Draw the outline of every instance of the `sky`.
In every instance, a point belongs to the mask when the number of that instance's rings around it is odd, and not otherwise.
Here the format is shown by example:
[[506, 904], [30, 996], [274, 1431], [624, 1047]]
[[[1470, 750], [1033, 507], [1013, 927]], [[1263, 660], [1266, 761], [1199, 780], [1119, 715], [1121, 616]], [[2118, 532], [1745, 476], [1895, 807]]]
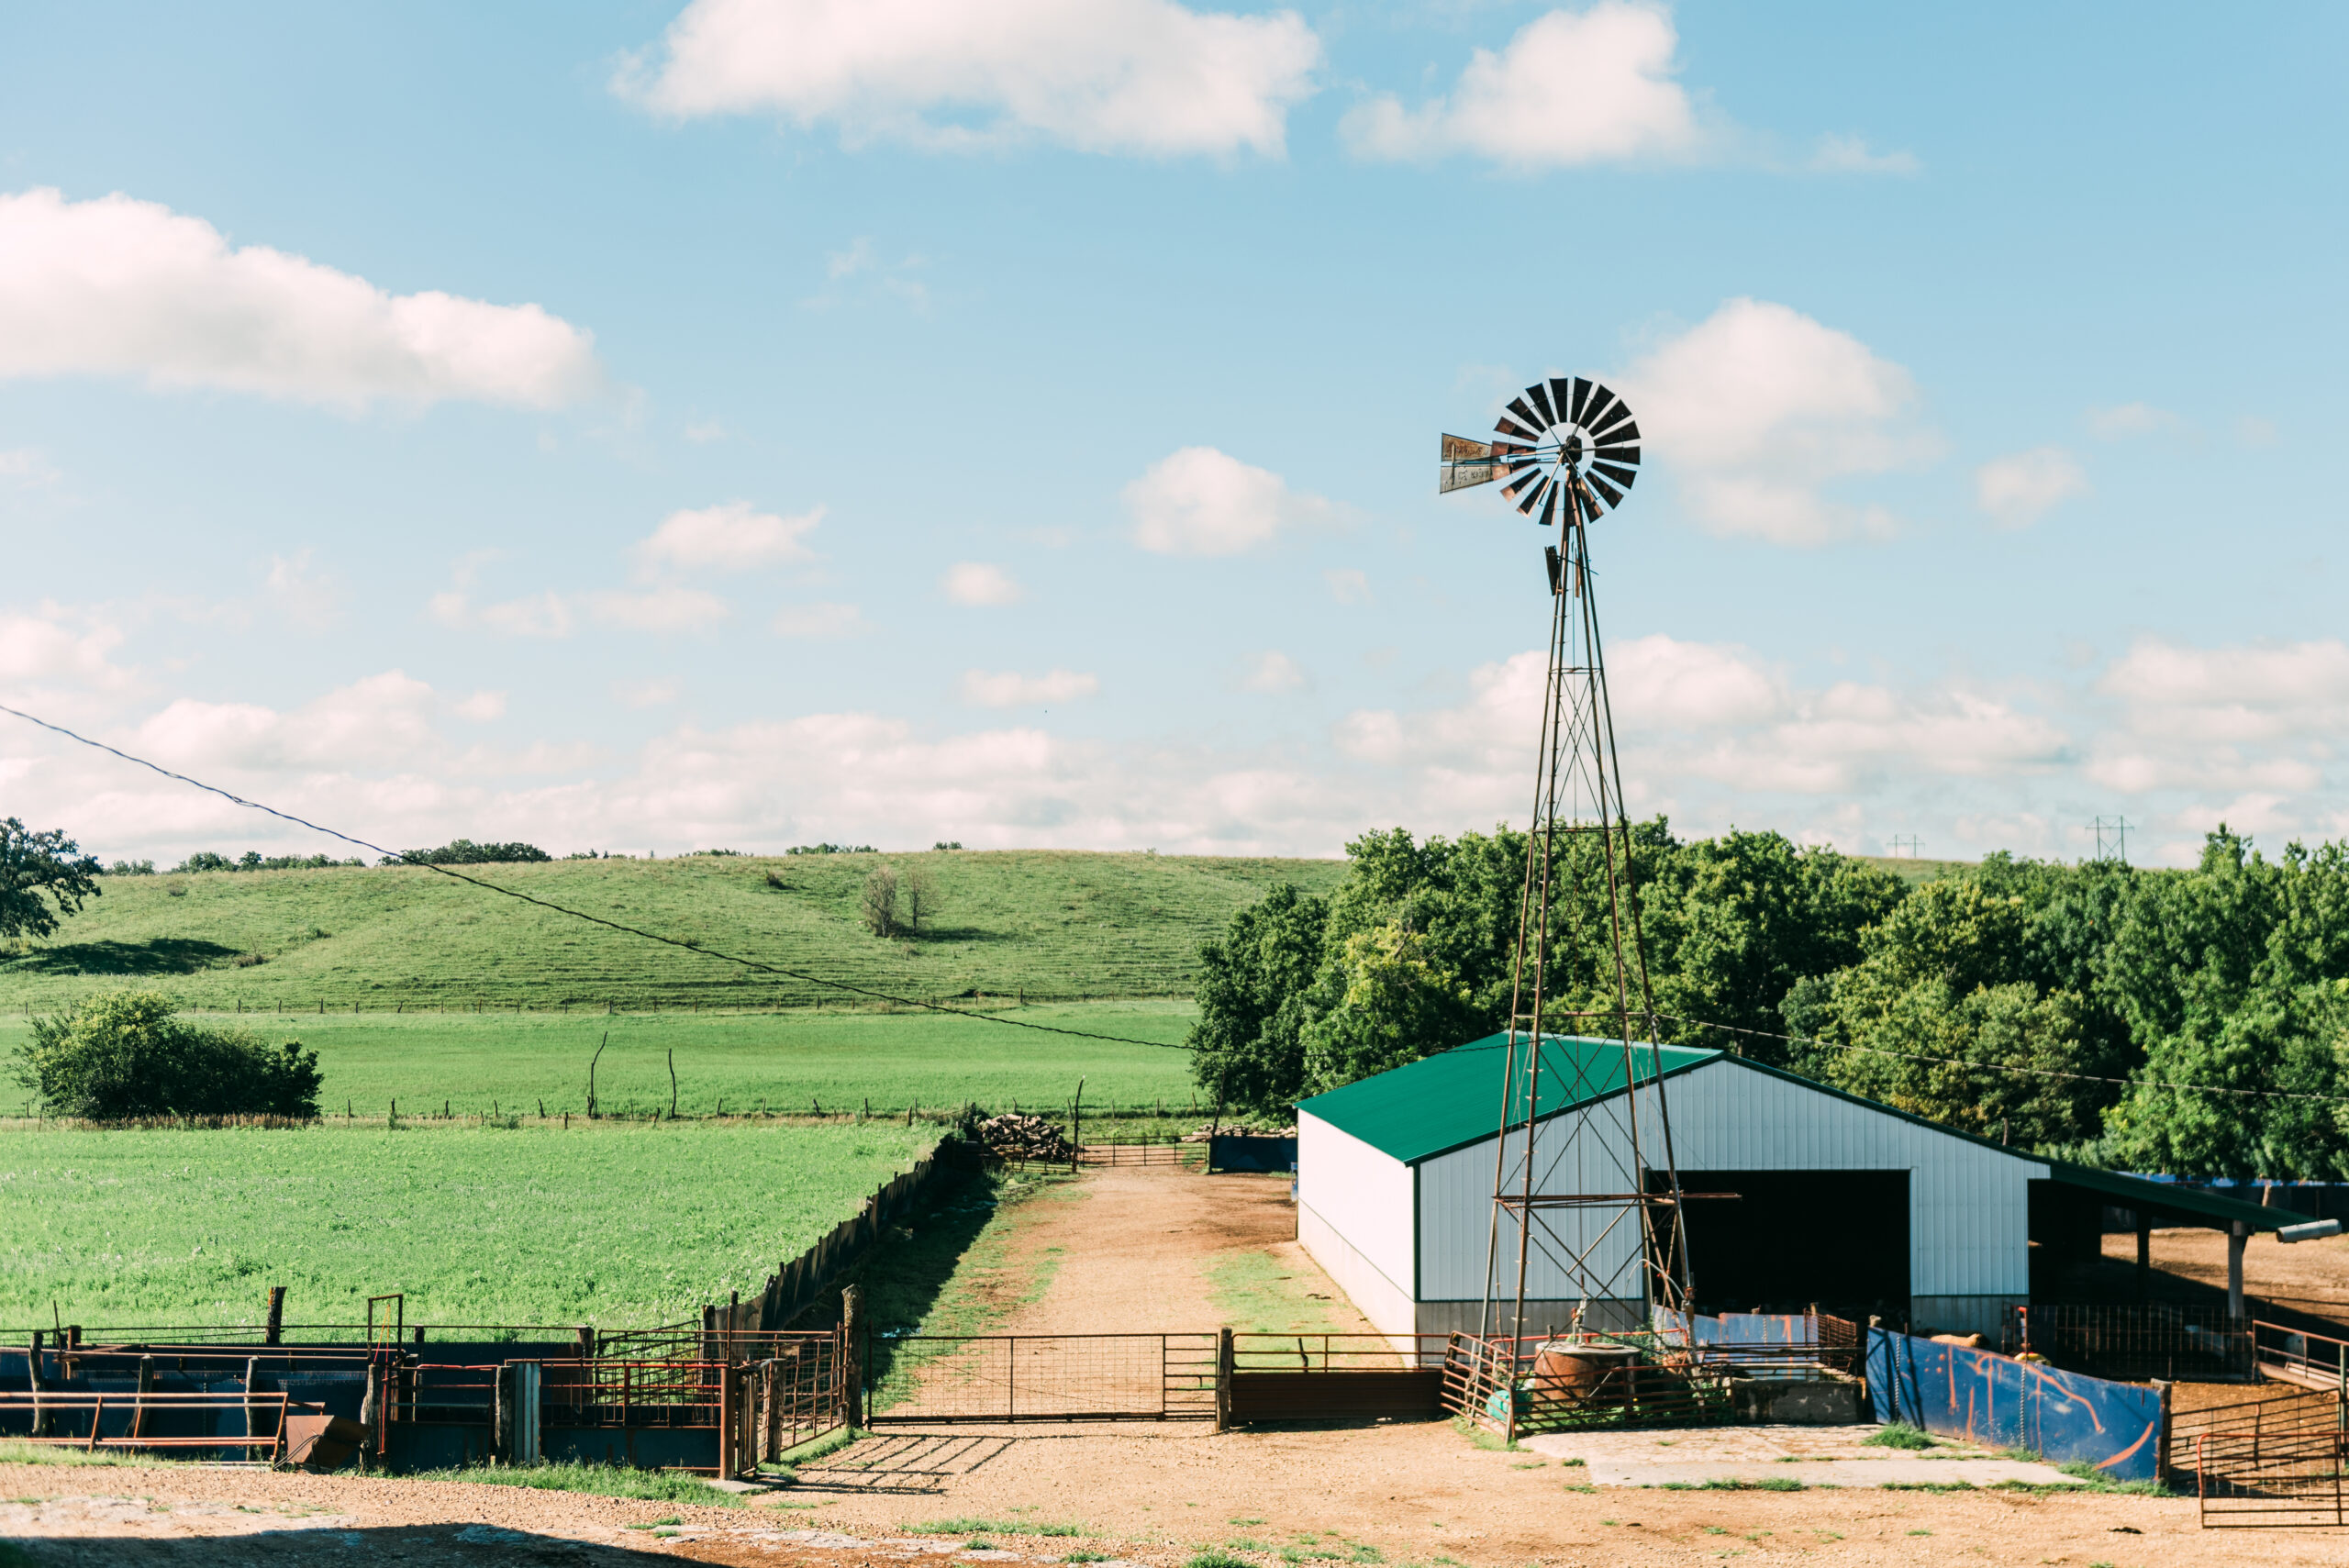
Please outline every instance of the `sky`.
[[[1689, 836], [1758, 828], [1859, 853], [2089, 855], [2095, 818], [2125, 818], [2135, 862], [2187, 864], [2221, 821], [2269, 847], [2349, 837], [2349, 650], [2341, 615], [2343, 182], [2349, 12], [2285, 4], [2230, 28], [2188, 6], [1356, 4], [1292, 9], [1153, 0], [618, 0], [610, 4], [0, 7], [0, 701], [207, 782], [395, 849], [465, 837], [633, 854], [833, 842], [1329, 855], [1371, 828], [1447, 835], [1527, 819], [1549, 602], [1537, 532], [1490, 488], [1437, 495], [1438, 434], [1481, 436], [1526, 382], [1577, 373], [1621, 392], [1645, 431], [1641, 483], [1590, 534], [1629, 803]], [[113, 859], [351, 851], [0, 716], [0, 811]]]

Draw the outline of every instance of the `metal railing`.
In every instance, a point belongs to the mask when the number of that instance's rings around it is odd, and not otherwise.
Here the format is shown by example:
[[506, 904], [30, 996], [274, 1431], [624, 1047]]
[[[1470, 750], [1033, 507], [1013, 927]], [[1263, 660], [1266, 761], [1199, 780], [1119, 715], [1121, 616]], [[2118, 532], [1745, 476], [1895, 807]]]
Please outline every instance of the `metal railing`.
[[1331, 1373], [1441, 1369], [1452, 1337], [1444, 1334], [1394, 1335], [1373, 1333], [1311, 1333], [1233, 1332], [1234, 1373]]
[[[286, 1394], [215, 1393], [163, 1393], [150, 1391], [44, 1391], [0, 1394], [0, 1440], [96, 1451], [101, 1449], [265, 1448], [273, 1455], [281, 1443], [291, 1402]], [[161, 1426], [184, 1425], [172, 1417], [200, 1416], [206, 1426], [216, 1425], [222, 1415], [234, 1415], [246, 1429], [242, 1434], [148, 1431], [150, 1418]], [[109, 1415], [120, 1424], [116, 1436], [105, 1435]], [[12, 1430], [22, 1419], [27, 1430]]]
[[1097, 1419], [1211, 1419], [1216, 1416], [1219, 1348], [1215, 1333], [1066, 1335], [883, 1336], [868, 1342], [866, 1386], [871, 1392], [870, 1425]]
[[2306, 1388], [2337, 1391], [2343, 1398], [2349, 1399], [2349, 1340], [2256, 1320], [2250, 1329], [2254, 1362], [2261, 1374]]
[[2248, 1381], [2255, 1374], [2251, 1319], [2216, 1310], [2163, 1306], [2033, 1305], [2007, 1307], [2003, 1316], [2000, 1348], [2007, 1354], [2033, 1351], [2059, 1367], [2114, 1381]]

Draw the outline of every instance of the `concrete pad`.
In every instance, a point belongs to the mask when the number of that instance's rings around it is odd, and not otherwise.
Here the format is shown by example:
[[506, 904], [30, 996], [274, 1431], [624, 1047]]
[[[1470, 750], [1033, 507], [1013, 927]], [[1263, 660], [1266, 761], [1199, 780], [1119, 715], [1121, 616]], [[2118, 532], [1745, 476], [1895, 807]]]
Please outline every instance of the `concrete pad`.
[[1797, 1482], [1805, 1486], [1866, 1487], [1892, 1485], [1990, 1485], [2011, 1483], [2037, 1485], [2079, 1486], [2085, 1483], [2045, 1463], [1996, 1459], [1921, 1459], [1906, 1457], [1836, 1459], [1790, 1462], [1631, 1462], [1598, 1461], [1586, 1463], [1587, 1481], [1595, 1486], [1623, 1487], [1675, 1485], [1700, 1486], [1714, 1480], [1751, 1484]]

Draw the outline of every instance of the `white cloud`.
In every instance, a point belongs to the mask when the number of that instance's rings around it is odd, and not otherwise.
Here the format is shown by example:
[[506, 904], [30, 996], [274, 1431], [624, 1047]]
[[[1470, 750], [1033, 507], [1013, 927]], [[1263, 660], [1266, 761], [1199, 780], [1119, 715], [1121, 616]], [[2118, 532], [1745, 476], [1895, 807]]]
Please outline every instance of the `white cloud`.
[[707, 592], [669, 584], [640, 593], [607, 591], [593, 593], [584, 596], [590, 615], [597, 621], [639, 630], [663, 632], [710, 629], [731, 615], [725, 600]]
[[634, 61], [615, 85], [657, 111], [680, 117], [769, 111], [804, 128], [831, 123], [851, 144], [881, 138], [952, 150], [1038, 138], [1089, 151], [1155, 154], [1283, 152], [1286, 108], [1308, 95], [1320, 43], [1293, 11], [1250, 17], [1193, 10], [1168, 0], [994, 0], [988, 5], [939, 5], [930, 0], [695, 0], [669, 28], [648, 79], [645, 61]]
[[1298, 664], [1286, 653], [1276, 651], [1267, 651], [1252, 657], [1240, 679], [1241, 689], [1258, 693], [1274, 694], [1296, 690], [1308, 685], [1308, 678]]
[[1323, 571], [1323, 579], [1333, 599], [1340, 604], [1353, 605], [1372, 603], [1373, 595], [1365, 572], [1353, 568], [1330, 568]]
[[483, 689], [454, 704], [453, 710], [461, 717], [475, 722], [489, 722], [504, 717], [507, 707], [507, 694], [502, 691]]
[[51, 484], [62, 476], [50, 464], [39, 451], [34, 449], [0, 450], [0, 479], [28, 485]]
[[1822, 136], [1810, 161], [1812, 170], [1822, 172], [1842, 172], [1909, 176], [1921, 172], [1921, 163], [1913, 154], [1904, 150], [1876, 152], [1859, 136]]
[[1615, 646], [1608, 659], [1611, 705], [1651, 728], [1698, 728], [1759, 723], [1777, 716], [1788, 703], [1781, 684], [1745, 650], [1732, 646], [1684, 641], [1653, 634]]
[[2332, 639], [2289, 643], [2259, 643], [2205, 649], [2143, 637], [2107, 669], [2099, 689], [2121, 702], [2131, 728], [2135, 732], [2197, 744], [2256, 742], [2293, 739], [2349, 740], [2349, 644]]
[[1280, 475], [1245, 463], [1210, 447], [1184, 447], [1162, 460], [1123, 488], [1122, 497], [1132, 521], [1130, 536], [1138, 547], [1155, 553], [1209, 556], [1241, 553], [1270, 542], [1286, 527], [1333, 518], [1337, 509], [1324, 498], [1291, 490]]
[[966, 672], [961, 681], [961, 695], [965, 702], [977, 706], [996, 707], [1047, 706], [1097, 695], [1100, 683], [1096, 675], [1056, 669], [1037, 677], [1012, 673], [988, 673], [974, 669]]
[[1995, 459], [1977, 469], [1975, 476], [1976, 503], [2001, 528], [2017, 528], [2030, 525], [2063, 500], [2089, 491], [2087, 475], [2069, 451], [2052, 444]]
[[590, 395], [601, 381], [589, 334], [533, 304], [503, 306], [436, 291], [394, 295], [362, 278], [264, 246], [234, 247], [206, 222], [120, 195], [72, 203], [52, 188], [0, 196], [0, 376], [128, 375], [158, 387], [211, 387], [356, 408], [380, 399], [416, 406], [447, 399], [553, 408]]
[[863, 618], [858, 605], [841, 603], [811, 603], [787, 606], [778, 609], [771, 624], [773, 632], [781, 637], [811, 639], [834, 639], [863, 634], [874, 628]]
[[1342, 132], [1358, 155], [1386, 159], [1429, 159], [1459, 152], [1478, 154], [1514, 168], [1528, 170], [1630, 159], [1690, 157], [1706, 142], [1688, 94], [1674, 78], [1677, 37], [1669, 9], [1662, 5], [1604, 0], [1584, 11], [1553, 10], [1525, 25], [1499, 53], [1477, 49], [1450, 95], [1408, 111], [1392, 95], [1376, 97], [1345, 117]]
[[313, 550], [306, 547], [292, 556], [273, 556], [264, 581], [265, 590], [276, 616], [306, 630], [322, 631], [336, 623], [348, 592], [339, 575], [315, 566]]
[[2101, 439], [2116, 439], [2182, 429], [2185, 422], [2176, 413], [2139, 401], [2109, 407], [2090, 407], [2086, 417], [2091, 433]]
[[20, 686], [56, 686], [116, 691], [130, 684], [131, 673], [113, 662], [126, 634], [121, 625], [85, 611], [46, 602], [32, 613], [0, 611], [0, 680]]
[[135, 750], [165, 764], [187, 768], [221, 767], [239, 771], [399, 766], [414, 762], [437, 747], [431, 721], [438, 702], [430, 686], [395, 669], [335, 689], [300, 708], [284, 713], [256, 705], [178, 699], [137, 727]]
[[478, 627], [502, 636], [564, 638], [573, 629], [574, 616], [568, 603], [552, 590], [476, 606], [462, 588], [433, 595], [428, 605], [429, 613], [442, 624], [456, 628]]
[[1002, 606], [1018, 602], [1025, 596], [1023, 589], [998, 565], [965, 561], [951, 566], [941, 581], [942, 589], [951, 602], [972, 606]]
[[675, 703], [680, 695], [680, 688], [675, 681], [647, 678], [614, 682], [610, 688], [613, 698], [626, 707], [640, 709]]
[[736, 500], [706, 508], [676, 510], [666, 517], [651, 536], [631, 548], [640, 578], [651, 578], [662, 568], [742, 571], [814, 560], [816, 555], [804, 539], [822, 521], [827, 508], [819, 506], [805, 513], [789, 517], [756, 511], [748, 501]]
[[1667, 457], [1696, 520], [1719, 535], [1754, 537], [1783, 545], [1811, 546], [1855, 534], [1887, 532], [1891, 519], [1880, 510], [1839, 501], [1828, 490], [1837, 481], [1890, 471], [1931, 457], [1938, 444], [1910, 422], [1914, 387], [1905, 369], [1877, 356], [1858, 339], [1781, 305], [1737, 297], [1726, 302], [1707, 321], [1664, 342], [1624, 373], [1620, 388], [1638, 417], [1651, 452]]

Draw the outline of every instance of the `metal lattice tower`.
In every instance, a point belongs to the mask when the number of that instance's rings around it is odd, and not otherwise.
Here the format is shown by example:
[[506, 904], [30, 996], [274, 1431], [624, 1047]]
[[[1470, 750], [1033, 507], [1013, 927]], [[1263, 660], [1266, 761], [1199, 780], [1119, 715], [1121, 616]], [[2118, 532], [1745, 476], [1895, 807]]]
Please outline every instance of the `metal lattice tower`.
[[[1590, 560], [1589, 527], [1623, 498], [1637, 474], [1640, 432], [1627, 407], [1606, 388], [1583, 378], [1553, 378], [1512, 399], [1491, 443], [1442, 437], [1442, 492], [1506, 478], [1502, 493], [1545, 530], [1561, 530], [1543, 549], [1552, 599], [1546, 680], [1506, 1051], [1481, 1334], [1518, 1339], [1558, 1325], [1528, 1321], [1530, 1270], [1564, 1282], [1575, 1329], [1595, 1303], [1637, 1304], [1642, 1323], [1685, 1324], [1692, 1281], [1643, 943], [1631, 826], [1623, 797]], [[1597, 997], [1559, 996], [1558, 930], [1579, 897], [1600, 905], [1609, 957]], [[1598, 1036], [1604, 1028], [1606, 1046], [1561, 1047], [1560, 1033]], [[1574, 1104], [1586, 1108], [1542, 1120], [1545, 1112]]]

